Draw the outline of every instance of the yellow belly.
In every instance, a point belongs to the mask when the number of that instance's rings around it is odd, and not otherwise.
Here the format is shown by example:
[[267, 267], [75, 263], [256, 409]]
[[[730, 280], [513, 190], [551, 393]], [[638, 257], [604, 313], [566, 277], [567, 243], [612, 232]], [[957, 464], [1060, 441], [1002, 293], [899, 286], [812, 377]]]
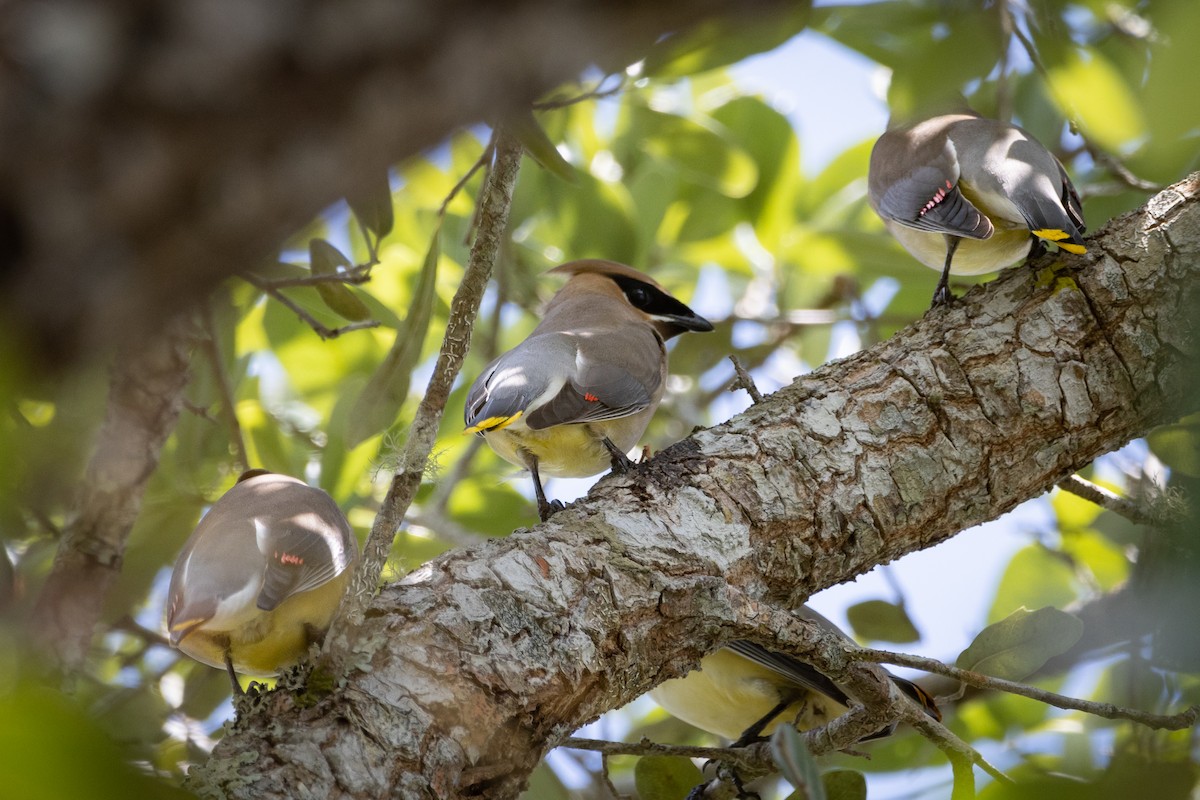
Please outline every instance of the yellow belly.
[[607, 436], [622, 452], [628, 452], [637, 442], [647, 425], [652, 409], [632, 416], [604, 422], [560, 425], [538, 430], [529, 429], [521, 419], [506, 427], [485, 433], [486, 440], [495, 452], [514, 465], [528, 469], [530, 465], [525, 454], [531, 454], [537, 461], [539, 472], [542, 476], [579, 478], [598, 474], [610, 468], [611, 457], [601, 440]]
[[178, 648], [197, 660], [214, 667], [224, 669], [226, 648], [228, 647], [235, 670], [242, 674], [264, 677], [274, 675], [281, 669], [296, 663], [306, 656], [314, 634], [323, 635], [332, 619], [351, 571], [347, 569], [331, 581], [316, 588], [290, 597], [272, 611], [254, 614], [251, 619], [230, 630], [216, 630], [201, 626], [184, 637]]
[[[722, 649], [701, 660], [699, 669], [681, 678], [667, 681], [650, 691], [650, 696], [668, 713], [702, 730], [733, 740], [772, 710], [784, 697], [783, 693], [798, 689], [779, 674], [726, 649]], [[764, 729], [763, 735], [768, 736], [781, 724], [794, 722], [802, 731], [823, 724], [843, 712], [845, 708], [827, 697], [804, 689], [802, 695]]]
[[[960, 240], [952, 261], [951, 273], [958, 275], [977, 275], [997, 271], [1013, 265], [1027, 256], [1032, 243], [1032, 236], [1029, 230], [1024, 228], [1002, 228], [997, 226], [991, 238], [982, 240], [964, 238]], [[947, 249], [946, 237], [942, 234], [922, 231], [889, 221], [887, 225], [889, 230], [908, 252], [924, 265], [940, 272], [943, 268]]]

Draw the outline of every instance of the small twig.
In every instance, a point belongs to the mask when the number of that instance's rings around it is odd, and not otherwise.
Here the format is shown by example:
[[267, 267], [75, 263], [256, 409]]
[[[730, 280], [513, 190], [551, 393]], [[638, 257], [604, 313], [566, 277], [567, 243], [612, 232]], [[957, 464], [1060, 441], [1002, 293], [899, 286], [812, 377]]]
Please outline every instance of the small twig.
[[[561, 97], [555, 97], [545, 101], [532, 103], [532, 107], [537, 110], [550, 110], [568, 106], [593, 99], [601, 99], [613, 96], [624, 90], [627, 76], [623, 73], [610, 73], [599, 80], [594, 88], [573, 96]], [[619, 77], [616, 85], [608, 89], [602, 89], [603, 85], [614, 76]]]
[[1084, 138], [1085, 148], [1095, 162], [1109, 169], [1118, 180], [1130, 188], [1144, 192], [1157, 193], [1164, 190], [1167, 186], [1141, 178], [1135, 174], [1120, 160], [1108, 153], [1101, 151]]
[[1153, 524], [1155, 520], [1152, 514], [1148, 513], [1137, 504], [1077, 475], [1072, 475], [1059, 483], [1058, 487], [1115, 513], [1136, 524]]
[[744, 767], [775, 768], [767, 750], [756, 745], [742, 748], [730, 748], [658, 744], [645, 739], [637, 743], [614, 742], [585, 738], [571, 737], [559, 743], [559, 747], [588, 750], [598, 752], [606, 756], [619, 755], [641, 756], [654, 755], [676, 756], [689, 758], [729, 760]]
[[197, 417], [206, 421], [216, 423], [217, 421], [213, 416], [208, 408], [196, 404], [184, 398], [182, 405], [182, 409]]
[[206, 335], [202, 337], [200, 343], [209, 361], [224, 408], [224, 414], [241, 472], [245, 472], [250, 469], [247, 452], [229, 379], [223, 367], [223, 362], [217, 338], [217, 331], [211, 305], [207, 299], [203, 301], [201, 310]]
[[370, 269], [379, 263], [378, 258], [378, 247], [382, 239], [374, 235], [365, 222], [355, 214], [354, 216], [368, 252], [368, 263], [360, 268], [365, 269], [368, 278]]
[[360, 285], [370, 280], [370, 271], [375, 264], [369, 263], [356, 266], [351, 269], [340, 272], [286, 278], [268, 279], [255, 275], [256, 280], [262, 284], [276, 289], [305, 286], [310, 286], [333, 283]]
[[263, 280], [251, 274], [246, 274], [244, 279], [292, 311], [323, 340], [330, 340], [349, 332], [377, 327], [381, 324], [374, 320], [353, 323], [337, 328], [331, 329], [321, 323], [296, 303], [285, 295], [269, 282]]
[[612, 779], [610, 772], [609, 761], [609, 755], [606, 753], [601, 753], [601, 767], [600, 776], [604, 785], [609, 792], [613, 800], [625, 800], [625, 796], [620, 793]]
[[156, 631], [147, 628], [139, 623], [131, 615], [124, 615], [113, 623], [112, 629], [135, 636], [141, 639], [148, 645], [155, 645], [167, 648], [171, 647], [168, 639]]
[[1026, 697], [1062, 709], [1079, 711], [1103, 718], [1128, 720], [1156, 730], [1180, 730], [1193, 727], [1200, 718], [1200, 707], [1193, 706], [1175, 715], [1160, 715], [1100, 702], [1081, 700], [1012, 681], [957, 668], [929, 658], [875, 649], [853, 649], [852, 658], [875, 663], [884, 663], [913, 668], [950, 677], [977, 688], [997, 690]]
[[753, 378], [740, 362], [736, 355], [732, 355], [727, 356], [733, 365], [736, 377], [728, 389], [735, 392], [738, 389], [745, 389], [751, 397], [753, 403], [757, 404], [763, 401], [763, 396], [757, 387]]
[[[491, 163], [496, 145], [496, 130], [494, 129], [479, 158], [456, 183], [444, 199], [437, 212], [439, 217], [444, 217], [449, 205], [462, 190], [474, 175], [483, 167]], [[478, 209], [477, 203], [476, 214]]]

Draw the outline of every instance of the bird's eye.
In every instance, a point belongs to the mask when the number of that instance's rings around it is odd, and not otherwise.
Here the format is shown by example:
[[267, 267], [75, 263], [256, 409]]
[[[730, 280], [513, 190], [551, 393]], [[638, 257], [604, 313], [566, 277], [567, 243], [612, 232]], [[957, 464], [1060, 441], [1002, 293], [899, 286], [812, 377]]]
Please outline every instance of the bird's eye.
[[626, 293], [629, 300], [636, 307], [643, 308], [648, 304], [650, 299], [648, 291], [644, 287], [635, 285], [629, 288]]

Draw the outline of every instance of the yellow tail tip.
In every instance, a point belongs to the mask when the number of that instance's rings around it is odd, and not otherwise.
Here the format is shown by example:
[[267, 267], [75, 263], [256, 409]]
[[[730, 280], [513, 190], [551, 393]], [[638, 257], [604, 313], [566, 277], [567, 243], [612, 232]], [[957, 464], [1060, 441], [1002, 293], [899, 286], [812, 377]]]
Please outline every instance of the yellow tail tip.
[[1086, 253], [1086, 247], [1081, 244], [1064, 240], [1072, 238], [1070, 234], [1058, 229], [1042, 229], [1031, 231], [1034, 235], [1041, 239], [1053, 242], [1063, 249], [1070, 253], [1078, 255]]
[[496, 430], [501, 430], [519, 419], [524, 412], [519, 411], [510, 416], [503, 416], [489, 417], [475, 424], [464, 429], [463, 435], [482, 432], [488, 432]]

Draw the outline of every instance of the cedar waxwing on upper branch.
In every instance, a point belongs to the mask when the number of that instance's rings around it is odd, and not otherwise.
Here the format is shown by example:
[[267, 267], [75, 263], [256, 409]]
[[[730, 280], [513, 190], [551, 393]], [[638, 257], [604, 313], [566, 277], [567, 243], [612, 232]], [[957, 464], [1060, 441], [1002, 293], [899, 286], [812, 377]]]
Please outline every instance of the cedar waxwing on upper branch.
[[569, 262], [548, 271], [570, 277], [546, 307], [542, 321], [524, 341], [489, 364], [470, 389], [464, 409], [465, 433], [478, 432], [503, 459], [532, 472], [540, 519], [545, 520], [563, 506], [547, 502], [540, 476], [583, 477], [599, 474], [608, 466], [621, 472], [633, 464], [626, 454], [637, 442], [662, 398], [667, 374], [666, 341], [686, 331], [711, 331], [713, 325], [669, 294], [650, 277], [630, 267], [610, 261], [591, 259]]
[[174, 566], [167, 602], [166, 625], [170, 643], [198, 661], [228, 671], [236, 693], [242, 693], [234, 672], [265, 677], [304, 658], [311, 643], [321, 640], [337, 608], [357, 554], [357, 543], [346, 517], [328, 494], [299, 480], [263, 470], [250, 470], [209, 509], [185, 544]]
[[[838, 685], [810, 665], [793, 656], [773, 651], [749, 641], [736, 641], [701, 659], [699, 668], [680, 678], [667, 680], [648, 693], [668, 713], [698, 728], [732, 740], [734, 747], [743, 746], [770, 735], [781, 724], [793, 724], [801, 731], [825, 724], [848, 710], [851, 700]], [[916, 684], [888, 673], [898, 688], [922, 706], [928, 715], [940, 721], [941, 714], [933, 698]], [[804, 605], [797, 613], [804, 619], [849, 641], [848, 636], [830, 621]], [[892, 724], [865, 739], [874, 739], [890, 735], [896, 727]]]
[[1005, 269], [1028, 255], [1036, 241], [1049, 241], [1076, 255], [1086, 252], [1082, 235], [1085, 229], [1080, 200], [1062, 164], [1032, 136], [1020, 127], [965, 111], [937, 116], [917, 123], [892, 127], [878, 139], [869, 158], [868, 199], [893, 236], [920, 262], [943, 273], [933, 296], [934, 307], [954, 298], [948, 287], [949, 274], [975, 275]]

